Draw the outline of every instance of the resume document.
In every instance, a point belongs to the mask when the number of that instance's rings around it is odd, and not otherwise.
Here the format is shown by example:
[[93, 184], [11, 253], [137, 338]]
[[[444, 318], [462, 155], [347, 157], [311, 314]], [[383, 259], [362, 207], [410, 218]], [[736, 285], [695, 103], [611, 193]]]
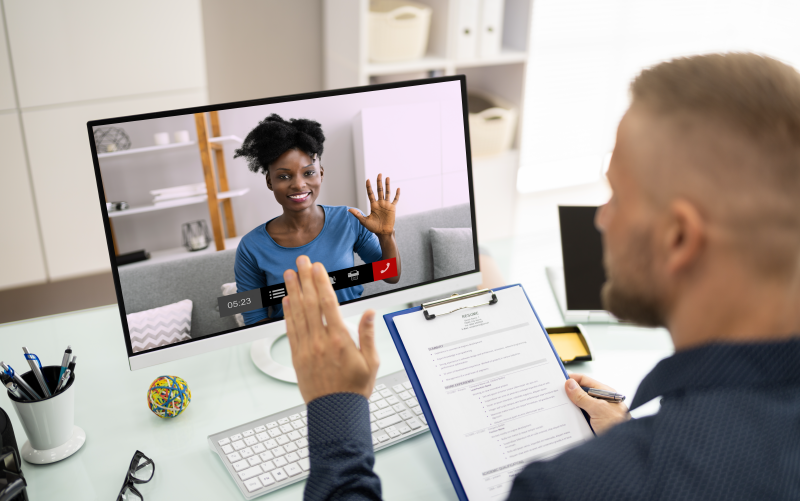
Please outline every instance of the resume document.
[[529, 462], [551, 458], [591, 438], [593, 434], [580, 410], [569, 400], [564, 389], [565, 377], [558, 360], [521, 287], [516, 285], [496, 292], [498, 304], [464, 309], [444, 315], [440, 314], [462, 306], [487, 302], [487, 296], [442, 305], [428, 311], [438, 316], [427, 321], [421, 311], [394, 317], [394, 322], [419, 380], [448, 451], [468, 498], [472, 501], [504, 499], [510, 490], [513, 479]]

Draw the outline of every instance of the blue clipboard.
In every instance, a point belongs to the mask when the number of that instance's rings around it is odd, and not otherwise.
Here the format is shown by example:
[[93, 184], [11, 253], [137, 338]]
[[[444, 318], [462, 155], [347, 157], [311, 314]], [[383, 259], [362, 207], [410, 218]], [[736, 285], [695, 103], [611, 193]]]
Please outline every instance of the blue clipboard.
[[[431, 409], [398, 331], [394, 321], [395, 317], [421, 311], [423, 306], [418, 306], [384, 315], [385, 322], [391, 335], [420, 405], [444, 464], [458, 497], [462, 501], [469, 501], [465, 491], [443, 439], [437, 423], [432, 413]], [[521, 284], [514, 284], [493, 289], [497, 291], [513, 287], [521, 288], [543, 332], [547, 333], [535, 309]], [[566, 381], [569, 377], [548, 335], [546, 335], [549, 344], [560, 366]], [[584, 412], [587, 422], [591, 428], [588, 415]], [[486, 306], [491, 308], [496, 306]]]

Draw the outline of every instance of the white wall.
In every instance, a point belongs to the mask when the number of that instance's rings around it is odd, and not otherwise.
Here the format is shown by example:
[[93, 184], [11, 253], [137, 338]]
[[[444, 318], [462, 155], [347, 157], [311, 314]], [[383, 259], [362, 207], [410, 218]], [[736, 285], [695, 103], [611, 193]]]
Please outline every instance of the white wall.
[[[0, 119], [3, 132], [0, 147], [0, 183], [14, 188], [5, 192], [0, 210], [11, 205], [15, 211], [0, 211], [0, 231], [4, 232], [0, 255], [0, 289], [29, 283], [70, 278], [109, 270], [109, 263], [86, 126], [88, 120], [207, 104], [207, 97], [200, 0], [144, 1], [128, 3], [85, 0], [80, 2], [4, 0], [2, 4], [9, 43], [0, 42], [0, 110], [11, 105], [11, 116], [22, 115], [14, 133], [14, 119]], [[25, 256], [21, 266], [7, 264], [20, 262], [18, 256]]]

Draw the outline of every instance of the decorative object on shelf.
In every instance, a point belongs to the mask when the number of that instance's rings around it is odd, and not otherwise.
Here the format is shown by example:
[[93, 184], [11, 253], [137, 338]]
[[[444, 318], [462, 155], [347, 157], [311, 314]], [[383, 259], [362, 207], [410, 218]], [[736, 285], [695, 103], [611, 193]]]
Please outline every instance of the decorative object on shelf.
[[137, 262], [146, 260], [150, 258], [150, 253], [144, 250], [140, 250], [124, 254], [120, 254], [116, 256], [116, 262], [118, 266], [120, 266]]
[[162, 418], [173, 418], [177, 416], [187, 408], [191, 400], [191, 392], [186, 381], [179, 377], [175, 376], [160, 376], [149, 386], [147, 397], [148, 406], [153, 413]]
[[423, 4], [401, 0], [371, 0], [369, 16], [369, 59], [376, 62], [389, 62], [419, 59], [424, 56], [427, 48], [430, 29], [431, 15], [431, 8]]
[[150, 194], [154, 196], [153, 202], [157, 204], [161, 202], [183, 198], [207, 194], [207, 187], [205, 183], [196, 183], [194, 184], [184, 185], [167, 188], [158, 189], [150, 191]]
[[182, 224], [183, 244], [189, 251], [196, 251], [205, 249], [210, 245], [211, 237], [208, 228], [204, 220], [199, 220], [193, 222]]
[[517, 119], [517, 112], [515, 108], [501, 99], [485, 93], [471, 91], [468, 95], [468, 105], [471, 153], [473, 157], [496, 155], [508, 150], [513, 142]]
[[155, 144], [159, 146], [168, 145], [170, 142], [169, 133], [165, 132], [160, 132], [155, 134], [154, 133], [154, 138]]
[[126, 150], [131, 147], [131, 141], [124, 129], [117, 127], [101, 127], [93, 129], [94, 139], [96, 148], [98, 153], [105, 153]]
[[188, 143], [192, 140], [190, 140], [190, 136], [188, 130], [178, 130], [180, 131], [175, 131], [173, 135], [175, 144], [176, 143]]
[[125, 210], [129, 208], [129, 204], [124, 201], [119, 201], [115, 202], [106, 202], [107, 211], [110, 212], [120, 211]]

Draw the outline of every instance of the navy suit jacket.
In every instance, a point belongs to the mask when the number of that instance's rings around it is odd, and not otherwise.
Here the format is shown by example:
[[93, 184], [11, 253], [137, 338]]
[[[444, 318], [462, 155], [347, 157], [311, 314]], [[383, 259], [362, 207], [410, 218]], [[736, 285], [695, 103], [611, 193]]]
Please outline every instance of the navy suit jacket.
[[[515, 479], [508, 500], [579, 500], [662, 499], [701, 500], [800, 499], [800, 338], [784, 342], [749, 344], [716, 344], [678, 353], [660, 362], [642, 382], [633, 400], [632, 409], [661, 396], [661, 408], [656, 415], [628, 421], [550, 461], [530, 463]], [[362, 395], [334, 393], [309, 403], [310, 474], [304, 494], [308, 500], [338, 499], [381, 500], [380, 481], [371, 468], [374, 464], [368, 403]]]

